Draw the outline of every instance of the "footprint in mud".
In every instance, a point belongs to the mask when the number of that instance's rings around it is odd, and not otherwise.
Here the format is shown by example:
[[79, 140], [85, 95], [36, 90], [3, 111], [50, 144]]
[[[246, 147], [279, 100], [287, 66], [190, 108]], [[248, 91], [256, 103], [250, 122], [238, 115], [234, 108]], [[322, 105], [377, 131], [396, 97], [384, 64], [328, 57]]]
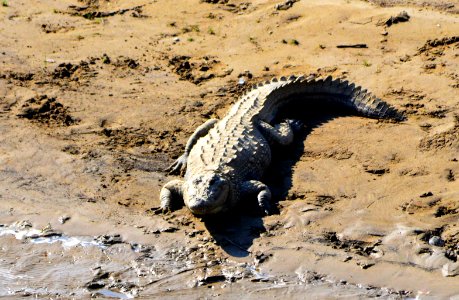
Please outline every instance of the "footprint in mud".
[[455, 122], [452, 128], [442, 132], [423, 138], [420, 142], [418, 148], [422, 151], [428, 151], [442, 149], [444, 148], [459, 149], [459, 116], [455, 116]]

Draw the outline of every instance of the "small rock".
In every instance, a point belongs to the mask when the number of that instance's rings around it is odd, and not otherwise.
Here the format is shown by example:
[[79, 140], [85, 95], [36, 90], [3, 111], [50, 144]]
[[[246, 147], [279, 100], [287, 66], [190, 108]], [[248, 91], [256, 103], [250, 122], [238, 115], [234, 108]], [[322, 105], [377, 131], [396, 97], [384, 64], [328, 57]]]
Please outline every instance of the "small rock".
[[255, 260], [258, 264], [262, 263], [268, 259], [269, 257], [269, 255], [267, 255], [259, 251], [257, 251], [257, 253], [255, 255]]
[[285, 2], [281, 3], [275, 5], [275, 9], [278, 10], [286, 10], [292, 7], [295, 2], [300, 1], [298, 0], [286, 0]]
[[438, 236], [433, 236], [429, 239], [428, 243], [433, 246], [437, 246], [440, 247], [444, 246], [445, 242]]
[[120, 234], [116, 234], [112, 235], [102, 235], [95, 238], [95, 242], [96, 241], [106, 246], [109, 246], [114, 244], [121, 243], [123, 242], [122, 238]]
[[431, 69], [435, 69], [436, 68], [436, 64], [434, 63], [430, 63], [426, 64], [422, 67], [427, 70]]
[[94, 290], [103, 288], [106, 284], [104, 282], [98, 281], [92, 281], [87, 283], [86, 282], [85, 287], [90, 290]]
[[361, 262], [356, 264], [359, 265], [363, 270], [364, 268], [364, 270], [369, 268], [375, 265], [374, 263], [368, 262]]
[[444, 173], [444, 177], [445, 177], [447, 181], [451, 182], [455, 181], [455, 175], [453, 170], [451, 169], [445, 169]]
[[423, 198], [433, 196], [433, 193], [429, 191], [429, 192], [424, 193], [419, 196], [419, 197]]
[[58, 219], [58, 221], [62, 224], [66, 223], [67, 221], [71, 219], [71, 217], [67, 215], [62, 215], [64, 216], [60, 216]]
[[239, 77], [238, 84], [240, 85], [244, 85], [246, 81], [245, 80], [242, 76], [240, 79]]
[[180, 38], [176, 37], [173, 39], [174, 44], [175, 43], [176, 43], [180, 42]]
[[389, 27], [394, 24], [400, 23], [401, 22], [405, 22], [409, 21], [410, 17], [406, 11], [402, 11], [401, 13], [394, 17], [394, 16], [391, 17], [383, 23], [388, 27]]
[[404, 55], [404, 56], [400, 58], [401, 63], [402, 62], [406, 62], [411, 60], [411, 59], [409, 55]]

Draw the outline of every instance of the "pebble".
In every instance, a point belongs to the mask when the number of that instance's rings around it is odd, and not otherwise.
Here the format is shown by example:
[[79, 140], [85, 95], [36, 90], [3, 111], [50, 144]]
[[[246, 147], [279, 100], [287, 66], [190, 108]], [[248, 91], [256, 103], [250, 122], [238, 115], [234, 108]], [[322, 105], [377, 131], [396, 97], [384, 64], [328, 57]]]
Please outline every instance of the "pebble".
[[245, 80], [242, 76], [240, 79], [239, 77], [238, 84], [240, 85], [244, 85], [245, 84]]
[[436, 246], [440, 247], [444, 246], [444, 241], [438, 236], [433, 236], [429, 239], [428, 243], [433, 246]]
[[71, 219], [71, 217], [67, 215], [62, 215], [64, 216], [60, 216], [58, 219], [58, 221], [62, 224], [66, 223], [67, 221]]

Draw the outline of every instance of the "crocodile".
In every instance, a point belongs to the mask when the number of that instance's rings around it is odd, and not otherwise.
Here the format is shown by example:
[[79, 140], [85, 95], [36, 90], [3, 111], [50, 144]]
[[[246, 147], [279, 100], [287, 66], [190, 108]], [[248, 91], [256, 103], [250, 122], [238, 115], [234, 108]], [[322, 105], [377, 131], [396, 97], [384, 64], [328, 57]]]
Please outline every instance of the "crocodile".
[[286, 145], [292, 143], [296, 130], [303, 125], [297, 120], [285, 119], [278, 122], [276, 118], [280, 110], [294, 100], [306, 101], [310, 99], [340, 104], [365, 117], [389, 119], [397, 121], [403, 120], [405, 116], [393, 107], [359, 86], [340, 79], [302, 77], [291, 76], [272, 79], [254, 86], [239, 99], [230, 109], [226, 116], [220, 120], [210, 119], [196, 129], [187, 142], [184, 153], [167, 169], [171, 174], [178, 173], [184, 174], [184, 180], [173, 180], [165, 184], [160, 191], [161, 212], [170, 211], [180, 203], [184, 203], [194, 215], [203, 216], [226, 212], [235, 207], [241, 200], [256, 196], [260, 208], [266, 214], [272, 214], [271, 195], [269, 187], [260, 180], [271, 161], [271, 148], [275, 143]]

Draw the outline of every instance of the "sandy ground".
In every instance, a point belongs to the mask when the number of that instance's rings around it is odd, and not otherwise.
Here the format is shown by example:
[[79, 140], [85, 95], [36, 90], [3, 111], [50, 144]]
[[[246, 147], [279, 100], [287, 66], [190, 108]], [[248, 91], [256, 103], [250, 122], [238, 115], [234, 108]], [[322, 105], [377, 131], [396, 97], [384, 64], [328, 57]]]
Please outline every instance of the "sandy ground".
[[[459, 1], [292, 1], [293, 5], [279, 1], [166, 1], [43, 0], [39, 1], [3, 0], [0, 9], [0, 216], [0, 296], [10, 298], [27, 296], [45, 299], [158, 297], [285, 298], [359, 298], [448, 297], [459, 294], [458, 228], [459, 201]], [[217, 220], [199, 220], [184, 208], [168, 215], [156, 215], [151, 209], [158, 206], [159, 187], [172, 178], [162, 170], [180, 154], [190, 133], [209, 117], [221, 117], [248, 85], [270, 77], [291, 74], [333, 75], [360, 84], [407, 114], [407, 122], [389, 123], [328, 111], [309, 111], [304, 134], [291, 148], [280, 150], [266, 180], [275, 192], [280, 214], [262, 217], [251, 206]], [[386, 22], [404, 11], [411, 17], [405, 22]], [[336, 48], [344, 44], [366, 44], [368, 48]], [[241, 76], [246, 84], [237, 84]]]

